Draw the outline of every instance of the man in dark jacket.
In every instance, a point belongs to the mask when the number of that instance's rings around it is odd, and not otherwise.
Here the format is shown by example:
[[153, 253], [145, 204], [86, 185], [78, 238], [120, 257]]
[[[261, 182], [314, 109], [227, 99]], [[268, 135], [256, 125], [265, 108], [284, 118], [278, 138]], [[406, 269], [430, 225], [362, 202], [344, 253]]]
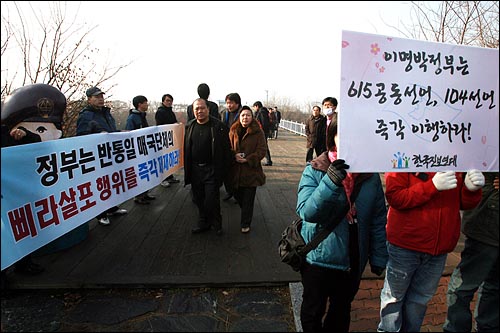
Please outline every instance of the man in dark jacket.
[[274, 108], [274, 110], [276, 114], [276, 124], [274, 132], [274, 139], [277, 139], [278, 135], [279, 126], [281, 121], [281, 113], [278, 109], [276, 105]]
[[[206, 100], [209, 110], [209, 115], [218, 119], [220, 119], [220, 117], [218, 109], [218, 105], [214, 102], [208, 100], [210, 94], [210, 90], [209, 86], [205, 83], [201, 83], [198, 87], [197, 92], [198, 90], [198, 96]], [[187, 121], [189, 121], [195, 118], [192, 105], [189, 105], [187, 109]]]
[[[88, 105], [80, 111], [77, 121], [76, 135], [84, 135], [100, 133], [118, 132], [115, 120], [111, 114], [109, 107], [104, 106], [104, 93], [97, 87], [92, 87], [86, 90], [86, 95], [88, 99]], [[114, 206], [100, 214], [96, 217], [101, 225], [109, 225], [110, 223], [108, 216], [121, 215], [126, 214], [128, 210], [121, 209], [117, 206]]]
[[[226, 104], [226, 110], [221, 113], [221, 121], [227, 126], [229, 130], [234, 123], [239, 121], [239, 117], [242, 106], [241, 105], [241, 96], [237, 93], [231, 93], [226, 96], [225, 100]], [[233, 197], [233, 190], [231, 187], [231, 183], [229, 179], [225, 179], [224, 183], [226, 194], [223, 198], [223, 201], [227, 201]]]
[[255, 117], [260, 124], [265, 135], [266, 139], [267, 150], [265, 158], [266, 159], [265, 166], [272, 166], [272, 162], [270, 153], [268, 145], [269, 134], [270, 130], [270, 123], [269, 112], [267, 108], [263, 107], [263, 105], [260, 101], [256, 101], [253, 105], [253, 108], [255, 113]]
[[193, 102], [193, 108], [195, 119], [188, 122], [186, 126], [184, 148], [184, 169], [185, 185], [191, 184], [193, 199], [199, 210], [198, 224], [191, 232], [195, 234], [207, 231], [212, 226], [215, 230], [217, 235], [222, 235], [222, 219], [220, 205], [220, 193], [219, 189], [228, 173], [231, 163], [232, 156], [229, 139], [228, 128], [218, 119], [210, 116], [206, 99], [198, 98]]
[[[148, 109], [148, 99], [144, 96], [140, 95], [133, 98], [133, 103], [134, 109], [129, 110], [129, 115], [127, 119], [125, 129], [130, 131], [148, 127], [150, 127], [146, 118], [146, 113]], [[141, 193], [134, 198], [134, 202], [138, 204], [149, 204], [151, 200], [155, 200], [155, 197], [148, 194], [149, 190]]]
[[[177, 123], [177, 119], [172, 107], [173, 99], [172, 95], [168, 94], [164, 94], [162, 97], [162, 104], [159, 106], [155, 115], [156, 125], [174, 124]], [[161, 183], [161, 186], [166, 187], [170, 187], [170, 183], [177, 183], [180, 181], [175, 178], [173, 174], [164, 179]]]
[[88, 104], [79, 113], [77, 124], [76, 135], [85, 135], [97, 133], [105, 133], [118, 132], [115, 120], [111, 114], [110, 109], [104, 105], [104, 93], [98, 87], [92, 87], [87, 90], [86, 93], [88, 100]]
[[315, 105], [312, 110], [312, 114], [308, 119], [305, 125], [305, 133], [307, 138], [306, 145], [307, 150], [306, 157], [306, 163], [310, 163], [313, 158], [314, 151], [316, 153], [316, 157], [320, 156], [326, 150], [326, 124], [327, 120], [326, 116], [321, 114], [321, 109], [319, 106]]
[[443, 328], [444, 332], [471, 332], [473, 323], [470, 305], [475, 293], [478, 293], [477, 302], [474, 313], [475, 331], [480, 332], [499, 332], [499, 272], [498, 268], [499, 256], [499, 176], [498, 172], [484, 172], [485, 184], [482, 190], [482, 199], [480, 203], [475, 209], [463, 211], [461, 228], [466, 237], [465, 246], [461, 254], [461, 261], [454, 270], [450, 278], [447, 294], [447, 303], [448, 307], [447, 316]]

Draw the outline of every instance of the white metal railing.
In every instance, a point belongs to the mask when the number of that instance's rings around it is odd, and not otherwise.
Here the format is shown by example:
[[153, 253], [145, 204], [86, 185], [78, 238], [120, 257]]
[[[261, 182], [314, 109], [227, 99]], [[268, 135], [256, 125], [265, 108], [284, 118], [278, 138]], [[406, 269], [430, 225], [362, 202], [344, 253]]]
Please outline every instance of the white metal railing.
[[283, 128], [292, 132], [298, 134], [302, 136], [306, 136], [305, 131], [305, 124], [292, 121], [285, 120], [281, 119], [280, 124], [280, 128]]

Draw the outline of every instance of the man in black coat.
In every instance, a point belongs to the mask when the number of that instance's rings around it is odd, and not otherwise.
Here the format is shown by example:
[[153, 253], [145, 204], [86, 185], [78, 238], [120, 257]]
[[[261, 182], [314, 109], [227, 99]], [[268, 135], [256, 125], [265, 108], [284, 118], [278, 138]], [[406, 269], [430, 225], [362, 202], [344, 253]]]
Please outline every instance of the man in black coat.
[[[198, 87], [198, 89], [197, 89], [199, 97], [204, 99], [208, 102], [207, 103], [209, 110], [209, 115], [216, 118], [220, 120], [219, 110], [218, 109], [218, 105], [214, 102], [208, 100], [210, 94], [210, 90], [209, 86], [205, 83], [201, 83]], [[195, 118], [195, 116], [193, 110], [193, 105], [189, 105], [187, 109], [187, 121], [189, 121]]]
[[[171, 94], [164, 94], [162, 97], [162, 105], [158, 107], [157, 111], [155, 115], [156, 125], [173, 124], [178, 122], [175, 114], [172, 107], [173, 102], [173, 98]], [[170, 183], [177, 183], [180, 181], [172, 174], [165, 179], [161, 182], [161, 186], [166, 187], [170, 187]]]
[[253, 105], [253, 108], [255, 113], [255, 117], [260, 124], [264, 133], [266, 138], [267, 150], [265, 160], [266, 158], [265, 166], [272, 166], [272, 162], [269, 147], [267, 143], [268, 139], [269, 139], [270, 127], [270, 121], [269, 112], [267, 108], [263, 106], [263, 105], [260, 101], [256, 101]]
[[207, 101], [201, 97], [193, 102], [194, 119], [188, 122], [186, 126], [184, 148], [184, 169], [185, 185], [191, 184], [191, 188], [194, 202], [198, 207], [199, 215], [197, 226], [191, 230], [193, 234], [204, 232], [213, 227], [219, 236], [223, 234], [222, 227], [222, 218], [220, 204], [220, 193], [219, 189], [228, 173], [231, 165], [232, 153], [229, 138], [229, 131], [226, 125], [216, 118], [209, 116]]

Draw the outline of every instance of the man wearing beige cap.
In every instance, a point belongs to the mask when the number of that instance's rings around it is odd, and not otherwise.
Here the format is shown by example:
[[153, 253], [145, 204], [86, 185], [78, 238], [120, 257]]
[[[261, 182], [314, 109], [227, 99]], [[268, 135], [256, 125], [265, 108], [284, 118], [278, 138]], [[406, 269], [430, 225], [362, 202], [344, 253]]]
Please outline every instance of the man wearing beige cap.
[[[84, 135], [98, 133], [118, 132], [115, 120], [111, 114], [109, 107], [104, 106], [104, 93], [99, 88], [94, 86], [86, 90], [86, 95], [88, 99], [88, 105], [83, 108], [80, 112], [77, 121], [76, 135]], [[108, 216], [119, 215], [123, 215], [127, 213], [126, 209], [120, 209], [117, 205], [103, 212], [96, 217], [101, 225], [109, 225], [110, 223]]]

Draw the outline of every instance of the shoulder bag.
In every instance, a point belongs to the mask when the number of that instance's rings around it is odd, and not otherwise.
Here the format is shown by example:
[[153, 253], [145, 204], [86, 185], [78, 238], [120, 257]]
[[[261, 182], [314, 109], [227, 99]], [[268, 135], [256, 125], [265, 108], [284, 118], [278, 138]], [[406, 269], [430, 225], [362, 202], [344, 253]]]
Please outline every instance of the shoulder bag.
[[[306, 254], [316, 247], [330, 234], [346, 215], [349, 209], [348, 205], [345, 206], [341, 213], [332, 217], [332, 220], [308, 243], [305, 242], [301, 234], [302, 218], [296, 218], [290, 225], [286, 227], [278, 244], [278, 250], [281, 261], [291, 266], [294, 271], [299, 271], [305, 261]], [[354, 203], [361, 187], [361, 183], [357, 183], [355, 186], [351, 195], [351, 202]]]

